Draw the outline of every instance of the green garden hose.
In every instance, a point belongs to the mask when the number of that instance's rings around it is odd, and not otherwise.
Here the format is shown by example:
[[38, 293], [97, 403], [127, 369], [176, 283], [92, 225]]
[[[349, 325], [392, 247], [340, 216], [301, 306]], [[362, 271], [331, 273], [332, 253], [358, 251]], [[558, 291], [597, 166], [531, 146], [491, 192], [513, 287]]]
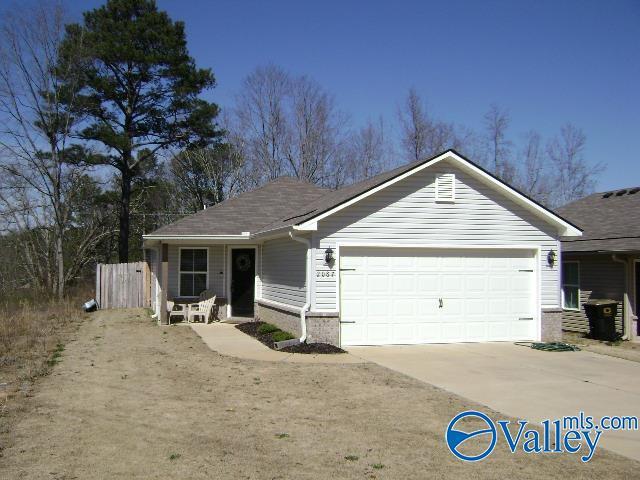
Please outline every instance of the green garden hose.
[[566, 343], [560, 342], [517, 342], [514, 344], [521, 346], [527, 346], [533, 349], [544, 351], [558, 352], [569, 351], [581, 351], [577, 346]]

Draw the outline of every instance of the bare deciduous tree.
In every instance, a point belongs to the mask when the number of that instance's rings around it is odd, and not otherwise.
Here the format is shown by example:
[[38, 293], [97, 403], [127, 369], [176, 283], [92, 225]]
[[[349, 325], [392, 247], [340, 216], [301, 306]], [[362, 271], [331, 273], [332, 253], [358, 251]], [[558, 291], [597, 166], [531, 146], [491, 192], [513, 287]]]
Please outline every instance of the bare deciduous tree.
[[345, 174], [344, 183], [352, 183], [372, 177], [382, 172], [388, 167], [390, 162], [389, 155], [389, 148], [385, 139], [383, 122], [381, 118], [377, 123], [369, 121], [366, 126], [354, 133], [349, 140], [348, 145], [345, 151]]
[[232, 118], [228, 123], [228, 137], [234, 148], [243, 157], [246, 175], [254, 186], [284, 175], [290, 175], [316, 184], [333, 185], [335, 181], [335, 171], [342, 158], [340, 150], [344, 144], [344, 128], [347, 120], [336, 110], [331, 96], [314, 81], [305, 76], [295, 77], [279, 67], [271, 65], [257, 68], [245, 80], [238, 96]]
[[550, 200], [551, 206], [560, 206], [584, 196], [592, 192], [595, 186], [596, 175], [603, 170], [604, 165], [600, 163], [589, 165], [584, 158], [584, 150], [586, 143], [586, 137], [583, 131], [572, 124], [568, 123], [561, 127], [560, 133], [548, 143], [547, 149], [550, 165], [554, 172], [555, 184]]
[[521, 191], [532, 198], [544, 204], [549, 204], [551, 194], [553, 190], [553, 180], [548, 170], [548, 159], [542, 141], [541, 135], [535, 131], [530, 131], [525, 136], [525, 141], [522, 149], [520, 169], [518, 173], [516, 182]]
[[488, 168], [496, 175], [507, 182], [515, 182], [516, 170], [514, 165], [511, 160], [511, 152], [513, 144], [507, 137], [507, 132], [510, 122], [509, 114], [506, 111], [495, 104], [492, 104], [484, 117], [484, 121], [486, 136], [486, 153]]
[[172, 158], [170, 167], [174, 182], [177, 186], [177, 192], [182, 198], [183, 205], [187, 205], [189, 210], [194, 212], [215, 204], [219, 203], [235, 194], [241, 184], [241, 160], [238, 155], [229, 144], [220, 144], [208, 148], [189, 150], [180, 153]]
[[416, 161], [430, 157], [450, 148], [460, 148], [462, 143], [458, 137], [455, 126], [450, 123], [432, 119], [428, 114], [426, 106], [414, 88], [409, 91], [403, 107], [399, 110], [399, 116], [401, 131], [401, 143], [408, 161]]
[[74, 62], [68, 62], [66, 69], [56, 69], [61, 41], [64, 34], [65, 12], [59, 3], [40, 3], [5, 15], [0, 30], [0, 136], [1, 170], [3, 174], [2, 193], [0, 200], [5, 226], [21, 231], [25, 240], [21, 253], [34, 282], [62, 297], [67, 283], [86, 263], [91, 245], [102, 232], [88, 227], [81, 246], [75, 245], [73, 255], [66, 251], [65, 239], [74, 225], [73, 203], [78, 204], [74, 197], [88, 180], [78, 162], [85, 153], [81, 146], [71, 142], [71, 128], [76, 119], [67, 107], [73, 104], [77, 91], [75, 87], [76, 72]]

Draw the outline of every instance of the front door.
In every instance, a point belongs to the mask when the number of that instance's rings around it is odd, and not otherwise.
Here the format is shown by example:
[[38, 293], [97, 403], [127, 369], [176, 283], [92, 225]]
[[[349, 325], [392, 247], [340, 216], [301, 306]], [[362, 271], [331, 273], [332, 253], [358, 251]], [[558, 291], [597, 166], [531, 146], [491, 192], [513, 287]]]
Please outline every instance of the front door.
[[231, 258], [231, 312], [232, 316], [253, 316], [254, 312], [255, 267], [255, 249], [232, 249]]

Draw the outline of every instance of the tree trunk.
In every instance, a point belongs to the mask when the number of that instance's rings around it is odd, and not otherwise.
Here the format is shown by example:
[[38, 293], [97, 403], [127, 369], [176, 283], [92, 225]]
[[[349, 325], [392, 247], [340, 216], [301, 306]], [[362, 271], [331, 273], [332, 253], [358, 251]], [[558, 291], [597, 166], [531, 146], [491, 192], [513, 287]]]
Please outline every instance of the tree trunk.
[[65, 277], [64, 260], [63, 239], [61, 229], [56, 232], [56, 264], [57, 272], [56, 293], [59, 300], [63, 299], [65, 291]]
[[130, 203], [131, 191], [132, 175], [128, 168], [122, 170], [121, 200], [120, 204], [119, 221], [119, 263], [127, 263], [129, 258], [129, 241], [130, 219]]

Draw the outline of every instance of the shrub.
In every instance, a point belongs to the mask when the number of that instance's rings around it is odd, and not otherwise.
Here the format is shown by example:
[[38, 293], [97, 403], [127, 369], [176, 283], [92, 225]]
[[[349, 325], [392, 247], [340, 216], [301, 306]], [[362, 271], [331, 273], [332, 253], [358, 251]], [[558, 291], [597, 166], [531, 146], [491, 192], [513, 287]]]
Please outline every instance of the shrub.
[[278, 342], [288, 340], [295, 338], [293, 335], [288, 332], [281, 331], [277, 331], [272, 333], [272, 338], [274, 342]]
[[266, 323], [264, 323], [258, 327], [257, 332], [260, 334], [267, 334], [280, 331], [280, 328], [272, 324]]

